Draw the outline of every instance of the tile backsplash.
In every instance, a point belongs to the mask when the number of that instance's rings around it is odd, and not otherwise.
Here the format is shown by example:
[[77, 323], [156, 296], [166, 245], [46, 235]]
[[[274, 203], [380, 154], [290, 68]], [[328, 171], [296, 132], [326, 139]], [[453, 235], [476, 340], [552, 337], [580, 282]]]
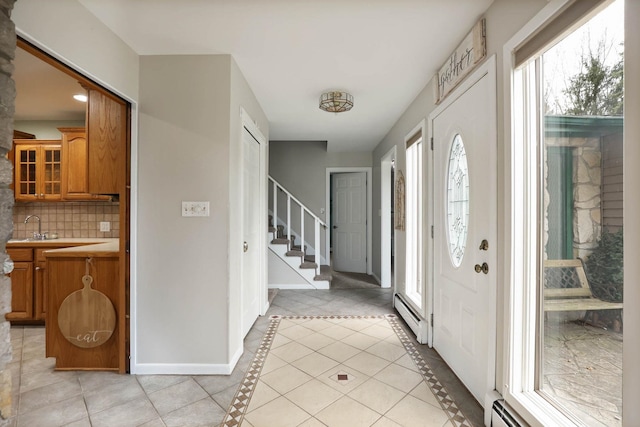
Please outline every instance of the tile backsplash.
[[[31, 219], [27, 225], [23, 222], [28, 215], [36, 215], [40, 218], [42, 232], [57, 233], [59, 238], [106, 238], [119, 237], [119, 202], [75, 202], [53, 203], [24, 203], [16, 202], [13, 211], [13, 239], [23, 239], [32, 237], [34, 231], [38, 231], [38, 223], [37, 219]], [[99, 224], [104, 221], [110, 222], [111, 232], [99, 232]]]

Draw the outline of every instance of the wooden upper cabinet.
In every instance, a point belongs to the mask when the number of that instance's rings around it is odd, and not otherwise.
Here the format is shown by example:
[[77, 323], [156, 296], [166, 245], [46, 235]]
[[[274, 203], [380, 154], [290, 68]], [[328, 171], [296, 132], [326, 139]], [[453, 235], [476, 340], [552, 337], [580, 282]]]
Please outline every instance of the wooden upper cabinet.
[[57, 128], [61, 132], [62, 154], [62, 160], [63, 164], [62, 173], [62, 198], [66, 200], [85, 200], [93, 198], [89, 191], [88, 166], [88, 144], [84, 127], [68, 127], [66, 128]]
[[59, 140], [14, 140], [14, 192], [16, 201], [54, 201], [61, 200], [61, 145]]
[[96, 90], [88, 90], [87, 118], [88, 158], [88, 173], [89, 193], [96, 194], [116, 194], [124, 191], [126, 141], [127, 135], [127, 107], [125, 103]]

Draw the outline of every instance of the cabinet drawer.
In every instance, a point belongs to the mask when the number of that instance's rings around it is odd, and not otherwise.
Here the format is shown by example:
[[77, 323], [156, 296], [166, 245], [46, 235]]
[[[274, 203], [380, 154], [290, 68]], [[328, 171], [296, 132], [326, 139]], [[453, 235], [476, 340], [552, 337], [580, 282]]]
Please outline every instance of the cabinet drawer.
[[12, 260], [15, 262], [29, 262], [33, 261], [33, 250], [30, 248], [7, 248], [7, 252]]

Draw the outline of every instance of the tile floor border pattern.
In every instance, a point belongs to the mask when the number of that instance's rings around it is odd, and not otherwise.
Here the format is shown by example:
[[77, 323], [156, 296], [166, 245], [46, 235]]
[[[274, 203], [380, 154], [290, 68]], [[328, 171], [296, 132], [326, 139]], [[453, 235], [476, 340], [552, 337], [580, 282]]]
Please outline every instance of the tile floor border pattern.
[[450, 396], [446, 389], [439, 381], [431, 369], [411, 341], [404, 330], [398, 322], [397, 316], [393, 314], [385, 315], [333, 315], [311, 316], [290, 316], [274, 315], [270, 316], [270, 322], [262, 341], [248, 370], [222, 422], [221, 427], [233, 427], [240, 426], [243, 420], [264, 363], [267, 356], [281, 320], [286, 319], [296, 320], [305, 319], [386, 319], [420, 372], [423, 378], [452, 424], [457, 427], [473, 427], [456, 403]]
[[420, 371], [421, 374], [438, 401], [444, 411], [447, 415], [454, 426], [459, 427], [473, 427], [456, 403], [450, 396], [446, 389], [437, 378], [430, 367], [422, 357], [404, 330], [399, 323], [395, 315], [388, 315], [387, 319], [406, 350]]

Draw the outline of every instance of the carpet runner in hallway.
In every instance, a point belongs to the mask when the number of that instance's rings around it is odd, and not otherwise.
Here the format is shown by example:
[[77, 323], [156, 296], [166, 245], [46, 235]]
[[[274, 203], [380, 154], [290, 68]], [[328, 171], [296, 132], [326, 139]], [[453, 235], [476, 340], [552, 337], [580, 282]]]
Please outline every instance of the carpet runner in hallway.
[[224, 418], [223, 427], [312, 427], [317, 426], [340, 427], [373, 426], [377, 427], [398, 426], [406, 427], [449, 426], [472, 426], [426, 363], [404, 331], [395, 314], [381, 316], [271, 316], [270, 323], [259, 348]]

